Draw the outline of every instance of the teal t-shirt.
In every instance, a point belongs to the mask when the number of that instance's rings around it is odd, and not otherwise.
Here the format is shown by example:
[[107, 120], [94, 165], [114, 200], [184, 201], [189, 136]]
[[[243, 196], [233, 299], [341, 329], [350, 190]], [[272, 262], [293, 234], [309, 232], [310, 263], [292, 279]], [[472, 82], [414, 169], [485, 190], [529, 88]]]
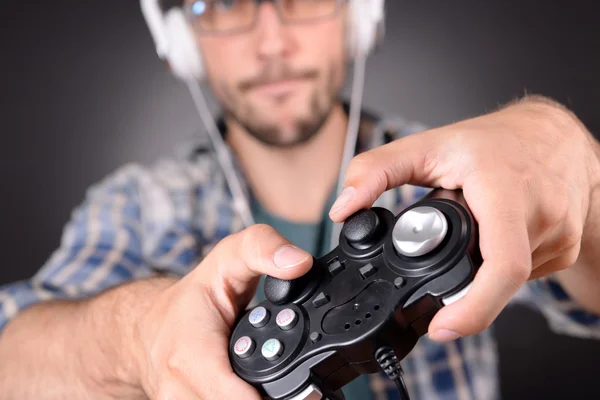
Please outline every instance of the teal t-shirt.
[[[335, 199], [333, 192], [322, 213], [321, 221], [315, 224], [295, 223], [282, 219], [269, 213], [254, 198], [251, 205], [254, 218], [256, 223], [265, 224], [271, 226], [292, 243], [318, 258], [330, 251], [329, 247], [331, 240], [331, 235], [333, 224], [328, 215], [328, 211], [331, 207]], [[347, 400], [370, 400], [372, 396], [369, 389], [367, 376], [362, 375], [342, 389]], [[263, 286], [263, 279], [261, 279], [260, 285], [257, 291], [257, 297], [259, 301], [264, 301]]]

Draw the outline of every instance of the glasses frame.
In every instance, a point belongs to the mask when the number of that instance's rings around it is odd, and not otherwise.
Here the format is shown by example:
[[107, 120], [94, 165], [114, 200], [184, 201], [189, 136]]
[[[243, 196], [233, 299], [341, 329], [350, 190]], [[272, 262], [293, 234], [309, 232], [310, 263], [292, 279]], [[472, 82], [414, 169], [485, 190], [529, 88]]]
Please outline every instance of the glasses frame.
[[[339, 15], [343, 5], [349, 2], [349, 0], [335, 0], [335, 9], [333, 13], [326, 15], [303, 20], [293, 21], [286, 19], [281, 8], [281, 0], [254, 0], [255, 6], [254, 10], [255, 10], [252, 22], [246, 27], [235, 29], [231, 29], [224, 31], [206, 31], [201, 28], [196, 26], [194, 19], [197, 18], [192, 9], [195, 2], [191, 3], [185, 2], [182, 7], [185, 16], [187, 20], [194, 28], [195, 33], [204, 36], [228, 36], [241, 34], [250, 32], [256, 27], [258, 20], [258, 9], [262, 3], [272, 3], [275, 8], [277, 14], [280, 22], [284, 25], [298, 25], [309, 24], [332, 18]], [[213, 0], [204, 0], [208, 2]]]

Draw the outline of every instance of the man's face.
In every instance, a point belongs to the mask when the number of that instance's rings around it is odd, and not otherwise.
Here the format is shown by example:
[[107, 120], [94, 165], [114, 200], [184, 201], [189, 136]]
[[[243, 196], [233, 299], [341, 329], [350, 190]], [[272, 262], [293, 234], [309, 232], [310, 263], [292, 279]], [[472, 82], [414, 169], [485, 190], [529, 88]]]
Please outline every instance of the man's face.
[[[241, 33], [222, 35], [198, 34], [198, 42], [204, 58], [210, 84], [216, 97], [224, 108], [227, 116], [235, 121], [256, 138], [269, 145], [282, 146], [292, 146], [310, 140], [326, 121], [341, 89], [345, 78], [345, 39], [346, 7], [342, 6], [337, 14], [309, 22], [290, 24], [283, 24], [273, 3], [262, 3], [257, 10], [257, 22], [252, 30]], [[281, 3], [293, 3], [295, 0], [288, 0]]]

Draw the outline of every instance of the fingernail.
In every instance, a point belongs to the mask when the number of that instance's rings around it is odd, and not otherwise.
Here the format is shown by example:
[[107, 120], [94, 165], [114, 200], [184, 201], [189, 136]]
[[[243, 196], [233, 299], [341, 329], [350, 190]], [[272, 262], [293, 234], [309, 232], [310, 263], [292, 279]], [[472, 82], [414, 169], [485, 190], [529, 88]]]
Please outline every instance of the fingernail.
[[446, 342], [455, 340], [461, 337], [462, 336], [458, 333], [452, 330], [442, 329], [436, 331], [429, 335], [429, 338], [435, 341], [440, 342]]
[[285, 245], [277, 250], [274, 254], [273, 260], [275, 265], [279, 268], [285, 269], [287, 268], [291, 268], [298, 265], [307, 260], [310, 256], [308, 253], [294, 246], [290, 245]]
[[355, 198], [356, 194], [356, 190], [352, 187], [346, 187], [342, 192], [338, 198], [333, 205], [331, 209], [330, 213], [334, 213], [340, 210], [346, 206]]

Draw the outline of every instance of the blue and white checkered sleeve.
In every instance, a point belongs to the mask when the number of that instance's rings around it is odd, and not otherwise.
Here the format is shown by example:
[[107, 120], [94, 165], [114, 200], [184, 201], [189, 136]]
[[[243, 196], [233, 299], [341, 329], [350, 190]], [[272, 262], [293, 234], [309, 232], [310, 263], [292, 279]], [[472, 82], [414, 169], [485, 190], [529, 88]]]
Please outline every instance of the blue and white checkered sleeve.
[[558, 281], [555, 276], [551, 275], [550, 276], [533, 281], [528, 282], [518, 293], [513, 302], [518, 303], [522, 302], [542, 313], [545, 317], [549, 325], [550, 329], [556, 333], [582, 338], [600, 340], [600, 316], [585, 311], [577, 302], [570, 298]]
[[137, 195], [135, 174], [131, 174], [131, 169], [123, 169], [89, 190], [86, 200], [72, 213], [72, 218], [64, 230], [60, 246], [36, 275], [31, 279], [0, 287], [0, 333], [10, 319], [23, 310], [42, 301], [54, 299], [74, 299], [86, 297], [131, 279], [150, 275], [149, 270], [143, 266], [141, 258], [140, 227], [140, 209]]

